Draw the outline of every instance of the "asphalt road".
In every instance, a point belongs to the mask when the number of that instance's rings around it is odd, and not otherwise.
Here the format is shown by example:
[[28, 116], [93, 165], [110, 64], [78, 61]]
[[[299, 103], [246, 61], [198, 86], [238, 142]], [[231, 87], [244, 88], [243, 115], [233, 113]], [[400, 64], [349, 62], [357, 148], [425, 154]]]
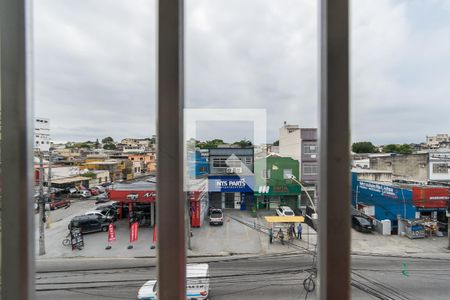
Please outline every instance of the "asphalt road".
[[[36, 278], [37, 299], [136, 299], [137, 290], [145, 281], [156, 277], [155, 259], [149, 259], [71, 259], [69, 260], [51, 260], [38, 262]], [[302, 285], [303, 280], [309, 276], [312, 263], [312, 256], [305, 254], [297, 255], [275, 255], [250, 258], [230, 258], [226, 260], [211, 258], [201, 260], [210, 262], [210, 299], [293, 299], [305, 299], [306, 293]], [[352, 299], [449, 299], [450, 291], [450, 260], [438, 259], [427, 259], [373, 256], [353, 256]], [[309, 293], [306, 299], [316, 299], [315, 293]]]

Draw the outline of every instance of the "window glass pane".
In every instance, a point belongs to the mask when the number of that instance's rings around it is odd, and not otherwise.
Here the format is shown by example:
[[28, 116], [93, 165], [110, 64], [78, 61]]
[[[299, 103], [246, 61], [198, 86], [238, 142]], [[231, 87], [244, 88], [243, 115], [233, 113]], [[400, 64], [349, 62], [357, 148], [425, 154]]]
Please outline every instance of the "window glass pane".
[[[435, 281], [432, 289], [426, 288], [428, 280], [432, 280], [429, 274], [420, 277], [431, 269], [438, 271], [443, 268], [438, 259], [448, 257], [447, 250], [449, 244], [447, 207], [449, 196], [449, 147], [447, 112], [450, 107], [447, 98], [449, 87], [444, 78], [448, 78], [450, 61], [445, 53], [450, 49], [450, 44], [442, 37], [450, 31], [450, 7], [446, 1], [368, 1], [352, 1], [351, 39], [352, 137], [352, 249], [354, 253], [365, 253], [371, 257], [377, 256], [376, 261], [357, 255], [353, 256], [353, 282], [364, 284], [369, 280], [377, 283], [379, 289], [389, 288], [389, 296], [400, 293], [407, 298], [427, 299], [445, 297], [447, 290], [444, 283]], [[394, 275], [394, 269], [399, 270], [400, 277]], [[449, 276], [446, 270], [441, 276]], [[384, 270], [372, 272], [367, 269]], [[408, 277], [408, 285], [403, 281]]]

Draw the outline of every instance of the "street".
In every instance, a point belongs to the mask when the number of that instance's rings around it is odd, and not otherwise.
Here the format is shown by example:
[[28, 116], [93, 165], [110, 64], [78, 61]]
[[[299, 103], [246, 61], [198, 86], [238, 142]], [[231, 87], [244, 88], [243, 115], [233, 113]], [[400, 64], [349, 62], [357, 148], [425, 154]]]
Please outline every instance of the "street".
[[[136, 299], [138, 289], [147, 280], [156, 278], [155, 258], [144, 259], [91, 259], [47, 260], [38, 262], [36, 278], [37, 299]], [[306, 294], [302, 284], [303, 280], [309, 276], [313, 258], [306, 254], [273, 254], [265, 256], [192, 259], [190, 262], [210, 262], [210, 299], [315, 299], [315, 292]], [[449, 259], [410, 258], [353, 255], [352, 260], [352, 299], [448, 299], [450, 274]]]

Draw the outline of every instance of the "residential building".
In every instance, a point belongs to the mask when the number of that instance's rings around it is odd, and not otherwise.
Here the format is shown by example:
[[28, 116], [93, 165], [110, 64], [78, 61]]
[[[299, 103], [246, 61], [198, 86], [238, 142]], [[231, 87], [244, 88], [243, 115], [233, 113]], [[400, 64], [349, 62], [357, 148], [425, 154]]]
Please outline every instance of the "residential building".
[[445, 142], [450, 142], [450, 140], [448, 134], [437, 134], [433, 136], [426, 136], [426, 144], [431, 148], [439, 148], [440, 143]]
[[49, 119], [45, 118], [35, 118], [34, 135], [34, 147], [40, 151], [44, 152], [48, 152], [50, 148], [51, 144], [50, 129]]
[[319, 171], [319, 162], [318, 157], [319, 153], [318, 149], [317, 130], [316, 128], [301, 128], [297, 125], [290, 125], [285, 123], [279, 130], [279, 154], [283, 157], [289, 157], [299, 161], [299, 172], [300, 180], [304, 183], [305, 188], [302, 194], [302, 203], [306, 203], [307, 199], [306, 191], [310, 194], [311, 198], [315, 198], [317, 187]]
[[132, 154], [128, 154], [128, 156], [127, 156], [130, 161], [134, 162], [138, 161], [143, 162], [143, 165], [142, 170], [145, 172], [151, 173], [156, 172], [156, 157], [155, 153], [134, 153]]
[[123, 146], [123, 150], [122, 148], [123, 153], [144, 153], [146, 150], [146, 146], [140, 145], [129, 146], [127, 145], [128, 146]]

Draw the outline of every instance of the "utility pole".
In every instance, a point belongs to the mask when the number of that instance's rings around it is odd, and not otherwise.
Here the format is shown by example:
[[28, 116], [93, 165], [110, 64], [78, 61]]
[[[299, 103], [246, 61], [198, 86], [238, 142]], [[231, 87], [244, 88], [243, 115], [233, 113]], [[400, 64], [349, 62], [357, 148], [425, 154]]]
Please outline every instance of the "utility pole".
[[[52, 176], [51, 171], [51, 167], [52, 161], [51, 156], [51, 152], [49, 149], [49, 156], [48, 171], [47, 186], [48, 194], [48, 198], [52, 198], [52, 193], [51, 184], [52, 186], [51, 180]], [[50, 228], [50, 214], [51, 210], [49, 210], [47, 220], [47, 228]]]
[[40, 167], [39, 168], [39, 210], [40, 214], [39, 227], [39, 255], [45, 255], [45, 241], [44, 224], [46, 220], [45, 215], [45, 200], [43, 186], [44, 177], [43, 156], [42, 152], [39, 150]]

